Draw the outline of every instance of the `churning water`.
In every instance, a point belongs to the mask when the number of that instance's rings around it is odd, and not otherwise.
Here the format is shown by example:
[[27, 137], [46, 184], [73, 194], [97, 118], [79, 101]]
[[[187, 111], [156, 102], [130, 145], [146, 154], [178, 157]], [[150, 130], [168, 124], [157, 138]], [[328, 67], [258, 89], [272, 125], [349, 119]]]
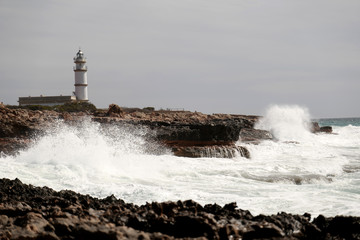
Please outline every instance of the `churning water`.
[[256, 127], [269, 130], [275, 135], [277, 141], [264, 141], [257, 145], [238, 143], [247, 147], [251, 154], [251, 159], [237, 157], [233, 159], [205, 158], [194, 159], [172, 156], [170, 152], [154, 143], [148, 142], [144, 136], [148, 133], [146, 129], [123, 126], [114, 126], [104, 127], [97, 123], [86, 120], [79, 126], [70, 126], [60, 122], [44, 135], [37, 137], [31, 147], [15, 156], [0, 156], [0, 177], [13, 179], [18, 178], [25, 183], [41, 186], [47, 186], [57, 190], [68, 189], [98, 197], [105, 197], [112, 194], [128, 202], [139, 204], [154, 201], [181, 200], [192, 199], [202, 204], [211, 203], [225, 204], [236, 201], [240, 208], [249, 210], [254, 214], [275, 214], [281, 211], [300, 214], [308, 212], [314, 215], [322, 214], [326, 216], [343, 215], [360, 215], [360, 127], [354, 125], [333, 126], [334, 134], [311, 134], [308, 130], [309, 115], [306, 109], [294, 106], [273, 106]]

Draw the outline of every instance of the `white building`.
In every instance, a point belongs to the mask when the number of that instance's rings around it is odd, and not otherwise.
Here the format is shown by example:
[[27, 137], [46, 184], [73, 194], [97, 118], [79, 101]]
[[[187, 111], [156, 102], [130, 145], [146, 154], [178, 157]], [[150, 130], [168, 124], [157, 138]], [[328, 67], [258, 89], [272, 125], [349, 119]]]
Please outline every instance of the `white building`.
[[80, 101], [88, 101], [88, 97], [87, 88], [88, 84], [87, 83], [87, 72], [86, 59], [83, 54], [83, 53], [80, 49], [74, 58], [74, 63], [77, 65], [74, 67], [75, 77], [75, 95], [77, 100]]
[[73, 69], [75, 73], [75, 96], [70, 96], [72, 95], [66, 96], [43, 96], [43, 95], [32, 97], [19, 97], [18, 101], [20, 106], [31, 105], [41, 105], [48, 106], [61, 105], [66, 103], [79, 101], [83, 102], [87, 102], [88, 100], [87, 85], [88, 87], [87, 80], [87, 72], [86, 59], [83, 53], [80, 49], [74, 58], [75, 67]]

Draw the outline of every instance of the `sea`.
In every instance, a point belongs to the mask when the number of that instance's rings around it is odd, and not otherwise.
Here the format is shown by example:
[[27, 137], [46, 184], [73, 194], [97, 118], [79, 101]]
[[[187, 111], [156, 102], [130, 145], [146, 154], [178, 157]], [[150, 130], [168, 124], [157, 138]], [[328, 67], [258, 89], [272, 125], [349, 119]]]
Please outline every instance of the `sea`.
[[[243, 143], [240, 138], [236, 145], [248, 147], [251, 155], [250, 159], [239, 156], [231, 159], [221, 158], [189, 158], [173, 156], [170, 150], [153, 142], [147, 141], [145, 136], [149, 134], [147, 129], [112, 125], [105, 127], [86, 118], [78, 125], [69, 125], [60, 121], [48, 129], [46, 133], [39, 136], [35, 136], [30, 147], [14, 156], [0, 155], [0, 177], [13, 179], [18, 178], [24, 183], [39, 186], [47, 186], [57, 190], [67, 189], [100, 198], [113, 195], [127, 202], [139, 205], [155, 201], [172, 201], [192, 199], [203, 205], [216, 203], [220, 205], [235, 202], [240, 209], [249, 210], [253, 215], [264, 214], [276, 214], [280, 212], [299, 214], [309, 213], [314, 217], [321, 214], [327, 217], [342, 215], [360, 216], [360, 118], [312, 119], [307, 108], [296, 106], [285, 106], [275, 105], [270, 107], [255, 127], [259, 129], [269, 130], [276, 139], [263, 141], [257, 144]], [[321, 126], [333, 126], [333, 134], [321, 133], [317, 134], [309, 133], [309, 123], [315, 119]]]

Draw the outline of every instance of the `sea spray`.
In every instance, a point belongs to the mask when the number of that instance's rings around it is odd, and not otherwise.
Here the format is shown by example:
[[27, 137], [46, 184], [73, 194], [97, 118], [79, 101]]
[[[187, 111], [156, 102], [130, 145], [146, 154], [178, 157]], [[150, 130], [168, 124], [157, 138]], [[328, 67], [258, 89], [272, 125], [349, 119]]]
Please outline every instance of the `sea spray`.
[[247, 175], [252, 178], [260, 181], [275, 182], [292, 182], [296, 184], [313, 183], [318, 181], [331, 182], [333, 177], [343, 174], [343, 167], [348, 161], [338, 150], [330, 147], [328, 141], [333, 142], [338, 136], [331, 135], [313, 134], [309, 132], [310, 115], [308, 109], [296, 105], [292, 106], [288, 105], [272, 105], [267, 111], [264, 117], [254, 127], [270, 131], [280, 142], [269, 141], [265, 141], [257, 145], [247, 145], [252, 154], [254, 161], [258, 161], [268, 167], [260, 171], [254, 175]]
[[[41, 184], [48, 185], [47, 181], [53, 181], [53, 187], [59, 190], [64, 187], [81, 191], [87, 191], [90, 185], [105, 181], [114, 177], [123, 179], [132, 178], [146, 178], [148, 172], [156, 167], [156, 165], [151, 165], [151, 161], [145, 161], [146, 156], [150, 156], [162, 153], [166, 155], [169, 151], [162, 146], [148, 139], [147, 136], [152, 134], [150, 130], [144, 127], [124, 124], [114, 124], [110, 125], [93, 122], [89, 119], [84, 118], [79, 124], [71, 125], [59, 121], [47, 128], [45, 133], [38, 136], [33, 139], [33, 143], [28, 149], [20, 151], [18, 155], [6, 157], [5, 163], [9, 169], [13, 169], [16, 176], [35, 184], [37, 182]], [[18, 165], [22, 165], [21, 174], [12, 167]]]
[[309, 129], [310, 120], [310, 116], [309, 112], [307, 108], [298, 106], [296, 105], [292, 106], [288, 105], [272, 105], [267, 111], [264, 117], [259, 120], [255, 127], [256, 128], [269, 131], [278, 139], [282, 141], [295, 141], [309, 138], [310, 134]]
[[309, 211], [314, 216], [321, 214], [332, 216], [341, 214], [352, 215], [360, 215], [359, 165], [360, 161], [360, 127], [351, 126], [334, 128], [335, 134], [310, 134], [306, 141], [297, 137], [295, 141], [264, 141], [257, 145], [246, 145], [251, 153], [252, 159], [239, 157], [231, 159], [215, 158], [189, 158], [173, 156], [160, 145], [151, 142], [148, 136], [152, 134], [149, 130], [140, 126], [127, 126], [123, 124], [100, 124], [85, 120], [79, 125], [70, 125], [60, 122], [43, 135], [36, 138], [33, 145], [15, 156], [4, 156], [0, 158], [0, 177], [18, 178], [24, 182], [38, 186], [48, 186], [56, 190], [67, 189], [101, 198], [114, 194], [118, 198], [137, 204], [144, 204], [152, 201], [183, 200], [192, 199], [202, 204], [215, 203], [222, 205], [235, 201], [240, 208], [249, 210], [254, 214], [275, 214], [281, 211], [302, 214]]

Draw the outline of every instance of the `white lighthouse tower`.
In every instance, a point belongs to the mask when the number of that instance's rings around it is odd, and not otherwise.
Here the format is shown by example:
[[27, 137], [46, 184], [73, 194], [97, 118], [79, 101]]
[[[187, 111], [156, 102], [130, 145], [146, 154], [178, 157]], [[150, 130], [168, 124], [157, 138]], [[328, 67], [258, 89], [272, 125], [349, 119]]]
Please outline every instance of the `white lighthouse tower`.
[[88, 84], [87, 83], [87, 72], [86, 59], [84, 56], [83, 51], [79, 50], [74, 58], [75, 68], [74, 66], [75, 78], [75, 92], [76, 100], [81, 101], [88, 101], [88, 97], [87, 88]]

